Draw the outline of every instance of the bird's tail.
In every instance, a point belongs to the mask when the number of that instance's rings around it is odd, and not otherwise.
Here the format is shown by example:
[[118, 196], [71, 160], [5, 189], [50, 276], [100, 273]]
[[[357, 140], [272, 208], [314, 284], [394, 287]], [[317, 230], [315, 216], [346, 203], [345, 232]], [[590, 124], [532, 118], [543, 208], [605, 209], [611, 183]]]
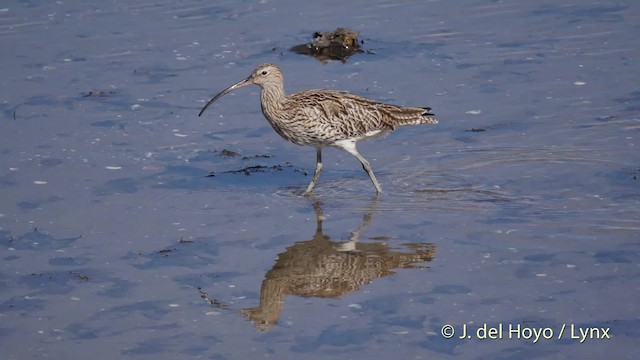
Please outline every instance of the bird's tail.
[[421, 114], [422, 119], [421, 124], [438, 124], [438, 120], [435, 118], [435, 114], [431, 113], [431, 108], [429, 107], [422, 107], [423, 111]]
[[410, 125], [431, 124], [437, 124], [438, 122], [434, 114], [430, 112], [431, 108], [427, 107], [423, 108], [408, 108], [399, 108], [397, 113], [394, 114], [393, 119], [393, 127]]

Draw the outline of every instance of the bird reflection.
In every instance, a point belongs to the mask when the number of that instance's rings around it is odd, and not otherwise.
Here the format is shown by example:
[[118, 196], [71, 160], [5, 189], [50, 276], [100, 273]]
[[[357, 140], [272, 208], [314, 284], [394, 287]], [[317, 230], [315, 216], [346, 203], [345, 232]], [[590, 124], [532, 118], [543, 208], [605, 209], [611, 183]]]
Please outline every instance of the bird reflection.
[[406, 252], [392, 251], [387, 243], [377, 242], [358, 242], [359, 235], [371, 222], [379, 198], [376, 197], [365, 212], [361, 223], [352, 233], [347, 241], [333, 241], [323, 233], [323, 214], [320, 202], [312, 200], [317, 222], [317, 229], [312, 239], [295, 243], [278, 256], [275, 264], [266, 274], [261, 286], [259, 306], [241, 310], [242, 314], [251, 320], [258, 329], [267, 330], [277, 323], [280, 317], [285, 299], [289, 295], [305, 297], [336, 298], [346, 295], [377, 278], [393, 275], [396, 268], [425, 268], [415, 263], [431, 261], [435, 250], [434, 245], [427, 243], [416, 243], [402, 244], [407, 248]]

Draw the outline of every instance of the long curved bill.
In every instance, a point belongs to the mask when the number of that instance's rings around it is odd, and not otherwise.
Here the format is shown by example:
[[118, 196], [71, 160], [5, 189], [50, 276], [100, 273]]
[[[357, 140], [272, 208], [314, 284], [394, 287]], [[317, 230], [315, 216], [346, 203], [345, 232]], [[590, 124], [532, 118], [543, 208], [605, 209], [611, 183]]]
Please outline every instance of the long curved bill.
[[202, 116], [202, 115], [209, 106], [221, 97], [230, 92], [234, 90], [242, 87], [247, 86], [252, 84], [251, 77], [249, 77], [233, 85], [222, 91], [215, 96], [210, 100], [207, 103], [202, 109], [199, 114], [198, 116]]

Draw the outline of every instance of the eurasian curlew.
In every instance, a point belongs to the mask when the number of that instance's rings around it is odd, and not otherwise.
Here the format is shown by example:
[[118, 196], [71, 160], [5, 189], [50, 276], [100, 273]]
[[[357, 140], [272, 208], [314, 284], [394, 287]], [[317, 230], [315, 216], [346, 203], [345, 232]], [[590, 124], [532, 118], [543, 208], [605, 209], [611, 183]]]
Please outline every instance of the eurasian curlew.
[[262, 112], [276, 132], [285, 139], [299, 145], [312, 146], [316, 148], [316, 167], [313, 177], [304, 194], [307, 195], [311, 193], [322, 171], [322, 160], [321, 151], [324, 146], [334, 146], [347, 151], [358, 159], [369, 176], [379, 195], [382, 191], [369, 163], [357, 150], [356, 141], [381, 136], [394, 130], [399, 126], [425, 124], [438, 124], [437, 120], [429, 107], [405, 107], [383, 103], [341, 91], [333, 90], [308, 90], [286, 96], [284, 90], [283, 74], [275, 64], [262, 64], [255, 69], [250, 76], [220, 92], [209, 101], [200, 112], [199, 117], [216, 100], [233, 90], [252, 84], [260, 86], [261, 90], [260, 95]]

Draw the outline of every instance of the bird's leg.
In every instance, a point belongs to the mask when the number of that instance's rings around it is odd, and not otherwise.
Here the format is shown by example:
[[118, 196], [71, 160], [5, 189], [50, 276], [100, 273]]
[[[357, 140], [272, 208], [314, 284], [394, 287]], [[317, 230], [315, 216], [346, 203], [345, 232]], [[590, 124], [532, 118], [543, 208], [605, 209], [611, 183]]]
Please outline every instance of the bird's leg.
[[358, 152], [356, 146], [355, 141], [347, 139], [348, 140], [344, 140], [334, 141], [333, 145], [343, 149], [351, 154], [357, 158], [361, 163], [364, 169], [369, 176], [373, 184], [376, 189], [377, 195], [382, 194], [382, 190], [374, 174], [369, 162]]
[[382, 190], [378, 182], [368, 161], [361, 155], [356, 151], [353, 155], [360, 161], [362, 165], [364, 170], [366, 171], [370, 178], [373, 184], [376, 189], [377, 194], [382, 194]]
[[310, 195], [321, 173], [323, 165], [322, 164], [321, 147], [317, 147], [316, 150], [316, 166], [315, 171], [313, 177], [304, 194], [306, 196]]

